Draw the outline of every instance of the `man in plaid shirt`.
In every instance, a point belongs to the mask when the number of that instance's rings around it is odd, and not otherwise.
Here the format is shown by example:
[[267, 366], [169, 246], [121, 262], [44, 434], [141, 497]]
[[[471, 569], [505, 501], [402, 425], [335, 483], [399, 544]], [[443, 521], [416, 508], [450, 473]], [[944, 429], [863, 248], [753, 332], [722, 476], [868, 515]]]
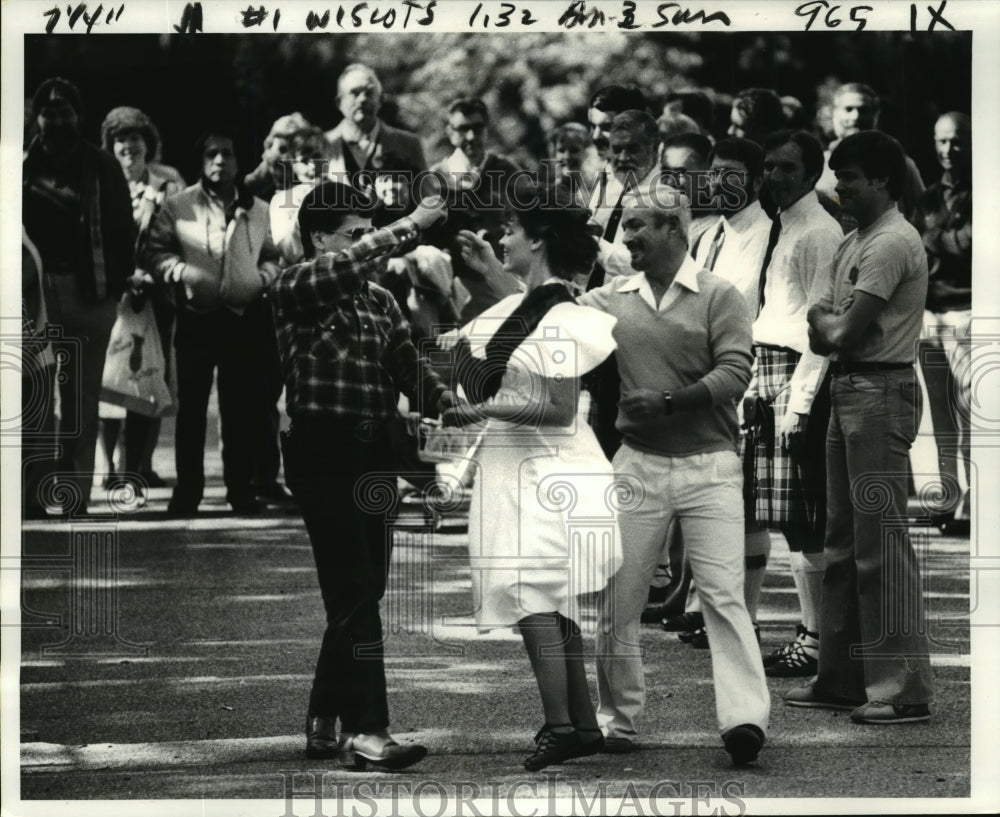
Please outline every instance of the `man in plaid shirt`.
[[[336, 758], [347, 768], [406, 768], [426, 755], [424, 746], [396, 744], [388, 733], [388, 712], [379, 602], [384, 593], [393, 539], [384, 522], [396, 499], [396, 481], [387, 424], [395, 415], [400, 390], [431, 415], [454, 404], [455, 399], [416, 350], [400, 308], [389, 292], [368, 279], [383, 271], [390, 256], [410, 250], [423, 230], [446, 216], [443, 204], [422, 202], [413, 214], [377, 231], [370, 226], [370, 208], [356, 191], [333, 181], [317, 187], [302, 203], [298, 217], [307, 261], [283, 270], [270, 289], [285, 381], [287, 409], [293, 424], [282, 440], [287, 483], [299, 503], [311, 542], [328, 622], [316, 668], [307, 718], [307, 757]], [[338, 742], [336, 728], [338, 716], [342, 725]]]

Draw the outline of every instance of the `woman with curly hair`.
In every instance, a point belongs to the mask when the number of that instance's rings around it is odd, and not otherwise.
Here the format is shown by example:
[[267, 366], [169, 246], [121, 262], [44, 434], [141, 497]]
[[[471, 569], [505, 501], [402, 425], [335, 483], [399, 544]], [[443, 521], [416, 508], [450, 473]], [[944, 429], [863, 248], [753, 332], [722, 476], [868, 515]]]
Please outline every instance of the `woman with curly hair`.
[[513, 273], [523, 279], [526, 291], [505, 298], [462, 329], [442, 336], [441, 346], [457, 342], [456, 371], [470, 403], [451, 409], [443, 418], [445, 424], [467, 425], [485, 421], [484, 439], [475, 457], [478, 467], [470, 512], [470, 554], [475, 612], [479, 631], [514, 626], [522, 637], [539, 687], [546, 722], [537, 734], [535, 751], [523, 764], [528, 771], [599, 752], [604, 742], [596, 720], [583, 661], [579, 595], [598, 592], [620, 565], [617, 521], [608, 499], [613, 487], [613, 472], [588, 424], [579, 418], [579, 378], [611, 354], [613, 318], [574, 303], [573, 277], [594, 265], [597, 244], [587, 225], [590, 211], [575, 205], [565, 193], [549, 187], [515, 195], [500, 244], [503, 250], [502, 270], [488, 243], [466, 231], [458, 236], [467, 263], [488, 277]]
[[[160, 139], [158, 131], [149, 117], [136, 107], [120, 106], [109, 111], [101, 126], [102, 147], [118, 161], [127, 180], [132, 201], [133, 217], [137, 228], [136, 255], [137, 260], [146, 242], [150, 225], [166, 198], [184, 188], [183, 180], [175, 169], [154, 162], [159, 153]], [[133, 411], [122, 412], [107, 404], [101, 404], [101, 439], [109, 470], [105, 485], [110, 487], [119, 482], [130, 482], [139, 496], [143, 495], [144, 487], [162, 487], [166, 484], [152, 468], [152, 455], [158, 441], [161, 422], [159, 418], [148, 417]], [[165, 374], [169, 378], [174, 306], [165, 287], [156, 284], [151, 274], [138, 266], [128, 283], [133, 306], [139, 309], [146, 298], [151, 299], [166, 366]], [[114, 453], [122, 428], [122, 416], [124, 416], [124, 461], [119, 460], [122, 473], [116, 473]]]

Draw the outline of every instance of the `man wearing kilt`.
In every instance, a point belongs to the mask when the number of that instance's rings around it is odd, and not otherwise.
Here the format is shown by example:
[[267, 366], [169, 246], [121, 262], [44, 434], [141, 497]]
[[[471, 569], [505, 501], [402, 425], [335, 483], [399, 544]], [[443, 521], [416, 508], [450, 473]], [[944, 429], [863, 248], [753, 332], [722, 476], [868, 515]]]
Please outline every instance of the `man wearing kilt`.
[[785, 130], [774, 133], [765, 141], [764, 182], [777, 209], [759, 279], [759, 311], [753, 326], [755, 370], [744, 406], [748, 430], [745, 461], [748, 491], [748, 514], [752, 513], [758, 526], [782, 531], [789, 545], [793, 577], [803, 614], [795, 639], [764, 658], [766, 673], [772, 677], [812, 676], [817, 670], [820, 600], [824, 569], [823, 544], [825, 525], [825, 438], [830, 409], [827, 358], [809, 351], [807, 309], [829, 285], [834, 255], [843, 237], [838, 223], [821, 205], [813, 188], [824, 169], [821, 144], [807, 132]]

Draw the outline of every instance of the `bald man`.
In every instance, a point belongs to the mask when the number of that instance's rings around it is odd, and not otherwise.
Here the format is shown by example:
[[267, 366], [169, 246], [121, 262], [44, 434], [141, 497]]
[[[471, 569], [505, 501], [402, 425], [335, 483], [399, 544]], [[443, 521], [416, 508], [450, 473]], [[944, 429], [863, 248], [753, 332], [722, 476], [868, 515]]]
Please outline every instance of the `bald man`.
[[635, 275], [617, 278], [581, 297], [580, 302], [616, 316], [617, 361], [622, 380], [617, 427], [624, 439], [613, 461], [617, 475], [642, 487], [633, 507], [622, 509], [620, 517], [624, 563], [600, 597], [597, 640], [599, 704], [598, 718], [606, 733], [606, 752], [631, 752], [645, 696], [640, 645], [640, 616], [668, 529], [674, 518], [679, 521], [709, 635], [718, 721], [723, 743], [737, 766], [754, 762], [763, 744], [769, 716], [769, 698], [757, 643], [744, 600], [742, 468], [737, 454], [738, 428], [735, 403], [748, 387], [751, 369], [751, 325], [744, 299], [732, 285], [700, 267], [688, 254], [689, 207], [685, 196], [662, 183], [625, 198], [621, 227]]

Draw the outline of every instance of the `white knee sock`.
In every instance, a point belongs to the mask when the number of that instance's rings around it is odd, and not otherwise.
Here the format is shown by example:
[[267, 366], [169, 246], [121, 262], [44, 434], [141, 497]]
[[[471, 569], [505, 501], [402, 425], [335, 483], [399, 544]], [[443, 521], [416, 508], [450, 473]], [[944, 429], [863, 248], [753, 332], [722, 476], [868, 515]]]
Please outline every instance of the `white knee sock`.
[[807, 630], [813, 633], [819, 633], [819, 616], [821, 607], [822, 585], [826, 565], [824, 553], [812, 553], [790, 552], [793, 577], [798, 594], [802, 611], [802, 621]]
[[746, 606], [752, 621], [756, 622], [760, 593], [766, 570], [767, 559], [771, 549], [770, 533], [766, 530], [745, 533], [745, 553], [746, 565], [745, 570], [744, 593]]

